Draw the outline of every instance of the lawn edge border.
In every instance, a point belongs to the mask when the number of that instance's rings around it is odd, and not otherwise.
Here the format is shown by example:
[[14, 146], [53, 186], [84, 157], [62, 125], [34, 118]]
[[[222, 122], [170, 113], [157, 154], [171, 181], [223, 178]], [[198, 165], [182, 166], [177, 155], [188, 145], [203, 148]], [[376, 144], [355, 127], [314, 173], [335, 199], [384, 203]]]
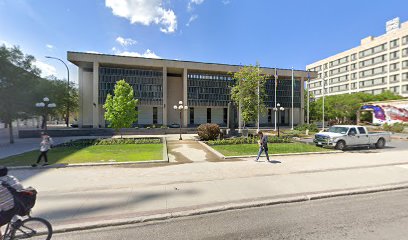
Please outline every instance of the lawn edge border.
[[167, 140], [165, 136], [163, 137], [161, 137], [163, 146], [163, 161], [169, 162], [168, 151], [167, 144]]
[[[267, 155], [271, 156], [293, 156], [300, 155], [298, 156], [305, 155], [322, 154], [332, 154], [345, 153], [342, 151], [332, 150], [334, 151], [318, 152], [310, 152], [292, 153], [288, 153], [270, 154]], [[225, 159], [242, 158], [257, 157], [257, 155], [245, 155], [241, 156], [226, 156]]]
[[154, 160], [144, 161], [124, 162], [114, 162], [100, 163], [96, 163], [66, 164], [52, 164], [45, 166], [39, 166], [35, 167], [29, 166], [13, 166], [7, 167], [8, 169], [13, 170], [31, 169], [33, 170], [55, 168], [65, 168], [80, 167], [101, 166], [105, 166], [126, 165], [138, 164], [155, 163], [169, 163], [167, 162], [169, 161], [161, 159], [163, 160]]
[[200, 144], [206, 148], [211, 152], [218, 156], [219, 157], [223, 159], [227, 159], [226, 158], [223, 154], [212, 148], [212, 147], [205, 143], [201, 141], [196, 141]]

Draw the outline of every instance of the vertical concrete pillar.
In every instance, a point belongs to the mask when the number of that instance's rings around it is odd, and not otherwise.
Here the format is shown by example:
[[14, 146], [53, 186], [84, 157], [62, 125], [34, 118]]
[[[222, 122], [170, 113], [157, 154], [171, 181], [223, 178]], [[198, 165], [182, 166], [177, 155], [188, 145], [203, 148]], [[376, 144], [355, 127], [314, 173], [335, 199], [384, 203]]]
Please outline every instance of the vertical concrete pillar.
[[304, 91], [304, 77], [301, 77], [300, 84], [301, 87], [300, 92], [300, 97], [301, 105], [299, 111], [299, 120], [298, 118], [299, 123], [298, 123], [299, 125], [304, 124], [305, 120], [304, 118], [305, 114], [305, 103], [304, 98], [305, 100]]
[[167, 126], [167, 110], [168, 106], [167, 99], [167, 67], [163, 67], [163, 82], [162, 86], [163, 98], [163, 125], [166, 126]]
[[92, 112], [93, 118], [92, 124], [93, 122], [93, 128], [98, 128], [99, 126], [99, 105], [98, 101], [99, 87], [99, 64], [98, 62], [94, 62], [93, 65], [93, 89], [92, 91], [93, 95], [92, 99], [93, 103], [93, 110]]
[[[188, 88], [187, 83], [187, 68], [184, 68], [183, 71], [183, 104], [188, 106], [187, 91]], [[182, 126], [185, 127], [187, 127], [188, 111], [184, 110], [183, 113], [183, 122]]]
[[78, 127], [81, 128], [82, 128], [83, 124], [83, 116], [84, 112], [83, 105], [83, 70], [80, 66], [78, 69], [78, 76], [79, 94], [79, 112]]

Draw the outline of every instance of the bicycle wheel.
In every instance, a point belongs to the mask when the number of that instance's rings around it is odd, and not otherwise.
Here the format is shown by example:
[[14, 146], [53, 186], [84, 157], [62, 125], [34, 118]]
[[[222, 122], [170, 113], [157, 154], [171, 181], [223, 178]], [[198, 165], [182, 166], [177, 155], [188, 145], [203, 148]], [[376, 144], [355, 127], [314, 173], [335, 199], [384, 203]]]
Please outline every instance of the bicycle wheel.
[[12, 234], [11, 239], [27, 239], [29, 238], [41, 240], [50, 240], [52, 235], [52, 227], [50, 223], [46, 220], [41, 218], [28, 218], [21, 222], [22, 223], [17, 223], [14, 229]]

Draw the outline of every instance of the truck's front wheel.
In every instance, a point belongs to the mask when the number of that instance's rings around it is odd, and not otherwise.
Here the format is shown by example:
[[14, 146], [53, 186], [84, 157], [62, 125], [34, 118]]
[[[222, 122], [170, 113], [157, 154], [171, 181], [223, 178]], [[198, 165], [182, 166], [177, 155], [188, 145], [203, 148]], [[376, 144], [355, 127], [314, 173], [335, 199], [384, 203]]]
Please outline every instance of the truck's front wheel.
[[385, 144], [385, 140], [382, 138], [380, 138], [375, 145], [376, 147], [376, 148], [380, 149], [384, 148]]
[[337, 142], [335, 146], [335, 149], [340, 150], [344, 150], [346, 146], [346, 143], [342, 140], [341, 140]]

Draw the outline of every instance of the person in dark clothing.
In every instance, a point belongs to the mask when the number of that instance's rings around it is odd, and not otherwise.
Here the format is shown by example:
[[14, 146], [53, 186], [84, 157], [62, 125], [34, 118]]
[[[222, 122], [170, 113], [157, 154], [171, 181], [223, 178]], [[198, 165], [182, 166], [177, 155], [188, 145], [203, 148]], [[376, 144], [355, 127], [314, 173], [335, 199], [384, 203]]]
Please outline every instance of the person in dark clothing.
[[264, 150], [267, 158], [268, 163], [269, 162], [271, 162], [269, 158], [268, 151], [268, 139], [266, 135], [265, 135], [260, 131], [259, 130], [258, 135], [260, 139], [258, 142], [259, 144], [259, 151], [257, 157], [255, 161], [257, 162], [259, 160], [260, 156]]
[[47, 133], [42, 132], [41, 136], [42, 138], [42, 140], [40, 144], [40, 154], [37, 160], [36, 164], [33, 164], [32, 167], [36, 167], [40, 162], [43, 157], [45, 162], [44, 165], [48, 165], [48, 161], [47, 154], [48, 150], [50, 149], [53, 142], [51, 137], [46, 134]]

